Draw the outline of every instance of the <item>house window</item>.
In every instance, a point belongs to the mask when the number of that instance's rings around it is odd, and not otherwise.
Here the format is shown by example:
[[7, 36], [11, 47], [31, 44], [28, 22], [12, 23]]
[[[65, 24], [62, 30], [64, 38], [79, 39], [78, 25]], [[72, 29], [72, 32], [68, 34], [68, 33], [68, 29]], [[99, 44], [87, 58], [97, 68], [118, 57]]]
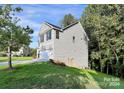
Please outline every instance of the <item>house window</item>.
[[73, 43], [75, 43], [75, 36], [73, 36]]
[[43, 42], [44, 42], [44, 35], [41, 35], [40, 41]]
[[59, 39], [59, 31], [56, 31], [56, 39]]
[[46, 34], [46, 40], [51, 40], [51, 36], [52, 34], [50, 29]]

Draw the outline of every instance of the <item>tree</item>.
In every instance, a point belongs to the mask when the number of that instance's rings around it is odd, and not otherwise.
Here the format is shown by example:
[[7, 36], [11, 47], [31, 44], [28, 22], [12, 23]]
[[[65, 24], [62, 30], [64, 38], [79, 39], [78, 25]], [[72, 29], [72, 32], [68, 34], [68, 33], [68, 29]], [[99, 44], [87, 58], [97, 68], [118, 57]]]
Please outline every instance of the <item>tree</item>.
[[12, 5], [3, 5], [1, 6], [0, 7], [0, 47], [3, 47], [8, 48], [9, 65], [9, 68], [12, 69], [13, 67], [12, 68], [11, 58], [12, 50], [18, 50], [21, 46], [25, 45], [29, 45], [31, 41], [31, 38], [29, 34], [32, 34], [33, 32], [34, 31], [30, 28], [28, 27], [30, 26], [24, 27], [22, 27], [16, 24], [21, 20], [19, 19], [14, 15], [17, 13], [19, 13], [23, 10], [19, 7], [13, 8]]
[[33, 58], [36, 58], [37, 54], [37, 49], [33, 48], [31, 48], [31, 56], [33, 56]]
[[64, 27], [65, 27], [77, 21], [77, 19], [71, 14], [66, 14], [62, 20], [61, 22], [61, 26]]
[[[100, 64], [100, 71], [107, 72], [105, 73], [109, 73], [110, 69], [112, 69], [112, 74], [114, 74], [114, 70], [119, 76], [118, 70], [120, 69], [118, 68], [120, 65], [124, 65], [124, 45], [124, 20], [123, 16], [124, 12], [124, 5], [118, 5], [114, 4], [116, 5], [89, 5], [85, 10], [85, 11], [80, 20], [81, 20], [81, 22], [89, 36], [90, 40], [89, 49], [90, 47], [90, 60], [91, 64], [93, 61], [93, 64], [97, 62]], [[96, 66], [95, 64], [94, 68]]]

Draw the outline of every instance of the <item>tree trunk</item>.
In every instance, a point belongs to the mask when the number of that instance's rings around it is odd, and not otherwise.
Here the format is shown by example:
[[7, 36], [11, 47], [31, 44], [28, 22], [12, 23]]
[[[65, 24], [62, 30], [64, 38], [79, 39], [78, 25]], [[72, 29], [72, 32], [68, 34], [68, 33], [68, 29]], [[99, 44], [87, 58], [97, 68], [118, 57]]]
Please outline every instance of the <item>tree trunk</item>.
[[119, 59], [117, 53], [116, 52], [110, 43], [108, 42], [109, 45], [115, 56], [116, 60], [116, 64], [119, 63]]
[[9, 68], [12, 69], [13, 69], [12, 65], [12, 61], [11, 58], [12, 60], [11, 53], [12, 55], [11, 46], [9, 46], [8, 49], [9, 56], [8, 54], [9, 61], [8, 64], [9, 64]]
[[91, 60], [90, 64], [90, 66], [91, 64], [90, 69], [93, 69], [93, 62]]
[[111, 70], [112, 73], [110, 74], [115, 75], [113, 67], [113, 64], [111, 64], [111, 66], [112, 72]]
[[109, 68], [108, 63], [107, 61], [107, 68], [106, 66], [107, 70], [107, 75], [108, 73], [108, 68], [109, 70], [108, 66]]
[[[99, 64], [100, 68], [100, 72], [102, 72], [102, 67], [101, 58], [101, 54], [100, 52]], [[98, 43], [99, 51], [101, 51], [100, 45], [100, 41], [98, 39]]]

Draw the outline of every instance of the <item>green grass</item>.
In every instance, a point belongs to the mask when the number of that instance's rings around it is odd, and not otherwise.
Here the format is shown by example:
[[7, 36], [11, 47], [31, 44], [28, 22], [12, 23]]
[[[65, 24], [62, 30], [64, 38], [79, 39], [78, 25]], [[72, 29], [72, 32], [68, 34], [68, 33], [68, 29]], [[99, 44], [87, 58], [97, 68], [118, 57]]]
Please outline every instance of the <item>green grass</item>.
[[[28, 60], [32, 60], [32, 57], [12, 57], [12, 60], [15, 61], [19, 61]], [[4, 62], [8, 61], [8, 57], [0, 57], [0, 62]]]
[[35, 89], [44, 88], [75, 88], [73, 89], [90, 88], [124, 88], [124, 80], [122, 80], [122, 79], [117, 82], [113, 82], [115, 83], [120, 83], [120, 85], [118, 86], [114, 86], [114, 84], [110, 85], [112, 82], [110, 81], [104, 81], [104, 78], [111, 79], [117, 79], [117, 78], [110, 75], [108, 75], [98, 72], [91, 70], [83, 70], [75, 68], [69, 67], [64, 67], [52, 64], [53, 63], [49, 63], [43, 62], [45, 63], [35, 63], [31, 64], [15, 65], [16, 69], [11, 71], [9, 70], [3, 70], [3, 68], [1, 68], [0, 73], [0, 88], [19, 88], [26, 89], [37, 88]]

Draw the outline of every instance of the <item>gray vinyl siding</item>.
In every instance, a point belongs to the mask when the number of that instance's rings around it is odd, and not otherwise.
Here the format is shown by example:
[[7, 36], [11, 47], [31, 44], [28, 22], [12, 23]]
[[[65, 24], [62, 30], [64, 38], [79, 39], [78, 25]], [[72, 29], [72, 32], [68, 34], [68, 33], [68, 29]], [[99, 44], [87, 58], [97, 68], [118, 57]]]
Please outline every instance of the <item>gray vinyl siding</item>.
[[[56, 31], [57, 30], [53, 29], [45, 24], [42, 24], [42, 25], [41, 29], [40, 34], [44, 34], [44, 42], [40, 42], [39, 50], [42, 51], [40, 50], [42, 46], [48, 47], [50, 46], [54, 49], [52, 50], [53, 56], [53, 60], [57, 61], [64, 62], [66, 65], [75, 67], [82, 68], [88, 67], [88, 38], [83, 28], [79, 22], [78, 23], [66, 29], [62, 32], [59, 32], [59, 39], [56, 38]], [[52, 39], [47, 41], [46, 40], [46, 32], [51, 29], [52, 29]], [[75, 38], [75, 42], [73, 42], [73, 35]]]
[[[70, 64], [78, 67], [85, 68], [83, 67], [88, 67], [88, 42], [86, 38], [87, 38], [85, 33], [81, 25], [80, 24], [80, 23], [77, 24], [65, 30], [64, 32], [60, 33], [60, 35], [59, 39], [55, 39], [54, 42], [54, 56], [55, 60], [59, 60], [66, 63], [67, 65], [71, 65]], [[73, 36], [75, 36], [75, 44], [73, 41]]]

